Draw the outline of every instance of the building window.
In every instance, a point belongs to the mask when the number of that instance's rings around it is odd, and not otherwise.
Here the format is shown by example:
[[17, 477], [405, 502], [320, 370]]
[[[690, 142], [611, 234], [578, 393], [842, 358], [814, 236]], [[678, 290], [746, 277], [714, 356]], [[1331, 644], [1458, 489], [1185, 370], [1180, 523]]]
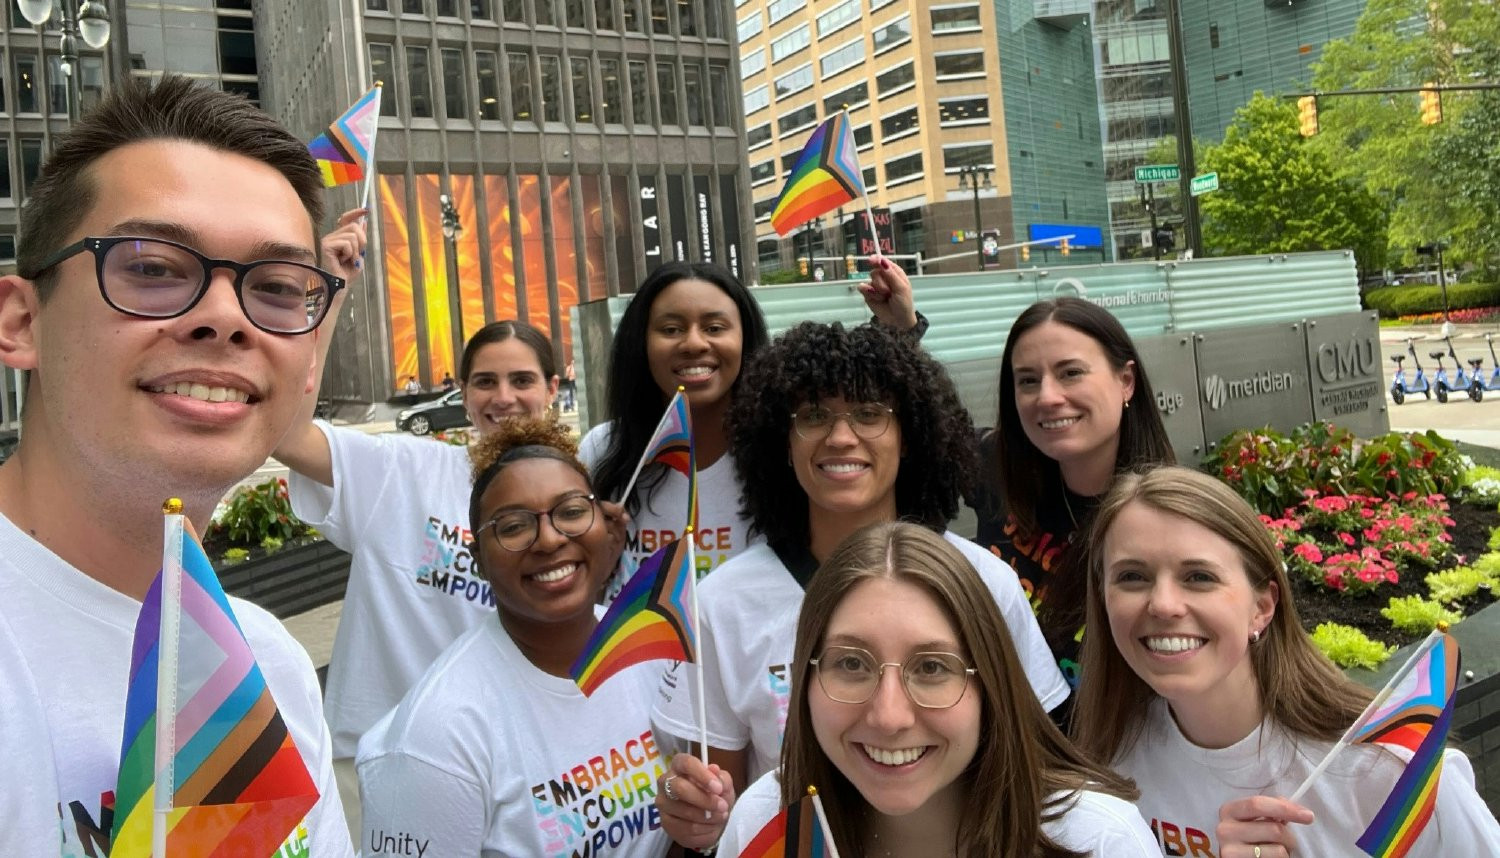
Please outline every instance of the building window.
[[782, 174], [789, 175], [794, 168], [801, 155], [801, 151], [794, 151], [786, 154], [781, 157]]
[[911, 60], [877, 75], [876, 82], [878, 95], [882, 98], [888, 97], [913, 86], [915, 81], [914, 64]]
[[989, 102], [987, 96], [939, 99], [939, 118], [941, 126], [987, 122], [989, 115]]
[[561, 122], [562, 110], [562, 79], [561, 58], [555, 55], [540, 55], [540, 92], [542, 100], [542, 117], [545, 122]]
[[764, 123], [748, 130], [746, 137], [747, 141], [747, 149], [753, 150], [769, 142], [772, 138], [770, 123]]
[[461, 50], [456, 49], [441, 49], [441, 56], [443, 68], [446, 117], [450, 119], [469, 119], [466, 94], [466, 80]]
[[51, 55], [47, 57], [48, 67], [48, 99], [50, 112], [54, 114], [66, 115], [68, 111], [68, 91], [66, 79], [62, 72], [62, 64], [61, 57], [57, 55]]
[[7, 139], [0, 137], [0, 199], [11, 199], [13, 195], [11, 177], [11, 167], [9, 159], [9, 147]]
[[663, 61], [659, 59], [656, 68], [657, 81], [660, 104], [660, 112], [661, 122], [663, 126], [679, 124], [679, 117], [677, 97], [677, 79], [675, 63], [669, 60]]
[[670, 35], [670, 26], [668, 0], [648, 0], [651, 18], [652, 32], [656, 34]]
[[1211, 48], [1219, 48], [1220, 46], [1219, 28], [1217, 24], [1211, 24], [1209, 30]]
[[910, 41], [911, 37], [910, 16], [904, 15], [899, 18], [875, 30], [872, 35], [873, 53], [877, 55], [885, 51]]
[[932, 29], [935, 34], [970, 31], [979, 29], [981, 25], [979, 5], [972, 5], [935, 7], [930, 10]]
[[846, 88], [827, 97], [823, 101], [825, 115], [834, 113], [847, 107], [851, 109], [867, 104], [869, 100], [869, 87], [867, 82], [862, 82]]
[[534, 0], [533, 5], [533, 9], [537, 25], [548, 26], [556, 26], [556, 18], [553, 0]]
[[752, 165], [750, 169], [749, 175], [752, 186], [774, 179], [776, 174], [775, 165], [774, 160], [768, 160]]
[[758, 48], [741, 57], [742, 79], [748, 79], [753, 75], [758, 74], [766, 68], [766, 53], [764, 48]]
[[683, 90], [686, 101], [686, 116], [688, 125], [694, 127], [703, 127], [707, 125], [708, 113], [704, 103], [705, 92], [702, 67], [692, 60], [685, 60], [683, 70]]
[[485, 120], [500, 120], [500, 87], [497, 53], [486, 51], [475, 51], [474, 58], [479, 94], [479, 118]]
[[895, 1], [893, 0], [870, 0], [869, 7], [871, 12], [884, 7]]
[[653, 125], [649, 87], [647, 68], [645, 61], [628, 61], [628, 67], [632, 104], [632, 122], [637, 125]]
[[513, 52], [507, 54], [513, 121], [535, 121], [535, 109], [533, 96], [532, 75], [529, 55], [523, 52]]
[[723, 13], [724, 8], [720, 0], [704, 0], [704, 35], [709, 38], [718, 39], [724, 39]]
[[761, 10], [755, 10], [747, 17], [737, 22], [737, 37], [742, 44], [762, 31], [763, 20]]
[[641, 0], [623, 0], [623, 29], [632, 32], [645, 32], [642, 28], [638, 10], [638, 4]]
[[520, 24], [525, 24], [525, 5], [524, 0], [504, 0], [503, 5], [503, 16], [505, 21], [509, 23]]
[[28, 193], [39, 173], [42, 161], [42, 140], [38, 138], [19, 138], [19, 143], [23, 193]]
[[852, 135], [858, 149], [862, 149], [873, 145], [873, 125], [868, 123], [853, 128]]
[[726, 66], [710, 64], [709, 69], [709, 88], [711, 95], [711, 102], [714, 115], [714, 125], [732, 129], [735, 125], [730, 99], [729, 72]]
[[601, 58], [599, 62], [602, 87], [602, 99], [601, 110], [605, 124], [624, 124], [624, 90], [619, 60], [614, 58]]
[[402, 0], [402, 14], [422, 15], [424, 13], [422, 0]]
[[773, 0], [767, 6], [771, 26], [806, 6], [805, 0]]
[[885, 163], [885, 169], [887, 186], [920, 177], [923, 173], [923, 158], [922, 153], [918, 152], [890, 160]]
[[883, 142], [911, 133], [915, 133], [918, 128], [918, 108], [912, 107], [880, 119]]
[[16, 108], [18, 113], [40, 113], [40, 100], [37, 93], [38, 84], [37, 75], [37, 57], [24, 53], [14, 53], [14, 57], [17, 94], [17, 103]]
[[381, 115], [394, 117], [398, 115], [396, 77], [394, 69], [394, 50], [392, 45], [372, 42], [368, 45], [372, 77], [377, 82], [382, 84], [384, 89], [381, 99]]
[[[759, 241], [761, 265], [763, 270], [767, 268], [767, 258], [779, 262], [779, 242], [775, 239]], [[768, 199], [753, 202], [753, 213], [754, 221], [758, 223], [769, 219], [774, 210], [777, 199], [775, 197]]]
[[563, 0], [566, 26], [570, 28], [581, 29], [587, 29], [588, 25], [586, 17], [585, 4], [584, 0]]
[[810, 30], [808, 25], [804, 24], [771, 43], [771, 57], [773, 63], [779, 62], [810, 45]]
[[247, 15], [243, 16], [222, 13], [217, 16], [217, 36], [219, 59], [219, 73], [229, 75], [254, 75], [258, 74], [253, 26], [253, 19]]
[[16, 254], [16, 249], [15, 236], [11, 234], [0, 235], [0, 259], [10, 263], [14, 263]]
[[457, 0], [437, 0], [437, 16], [455, 18], [459, 17], [458, 3]]
[[954, 172], [963, 167], [974, 166], [994, 166], [993, 146], [990, 142], [977, 144], [950, 144], [943, 147], [944, 168], [946, 172]]
[[744, 98], [745, 114], [749, 115], [768, 106], [770, 102], [769, 87], [764, 84], [745, 93]]
[[808, 105], [785, 114], [778, 118], [778, 129], [782, 137], [799, 130], [814, 123], [817, 118], [817, 109], [816, 104], [808, 104]]
[[479, 21], [477, 20], [489, 21], [493, 20], [491, 0], [470, 0], [470, 12], [471, 20]]
[[366, 0], [366, 7], [368, 11], [372, 11], [389, 12], [389, 7], [388, 0]]
[[[681, 36], [697, 36], [697, 29], [692, 0], [677, 0], [678, 31]], [[707, 2], [712, 3], [716, 0], [707, 0]]]
[[983, 51], [966, 51], [953, 53], [939, 54], [934, 56], [936, 75], [938, 79], [957, 77], [983, 76], [984, 70], [984, 56]]
[[415, 118], [429, 118], [433, 116], [432, 89], [428, 50], [425, 46], [406, 46], [407, 75], [409, 91], [409, 115]]
[[864, 44], [862, 38], [857, 38], [826, 53], [819, 59], [819, 68], [821, 74], [825, 79], [862, 62], [864, 58]]
[[859, 19], [859, 0], [845, 0], [839, 5], [817, 17], [816, 21], [818, 38], [823, 38]]
[[620, 30], [615, 14], [615, 8], [613, 0], [595, 0], [595, 13], [596, 27], [601, 30]]
[[809, 63], [775, 79], [774, 84], [776, 96], [779, 99], [811, 87], [813, 82], [812, 65]]
[[877, 171], [875, 166], [862, 168], [862, 180], [866, 190], [872, 189], [877, 186]]
[[574, 117], [576, 123], [590, 123], [595, 121], [593, 105], [594, 101], [590, 64], [586, 57], [571, 57], [570, 61], [572, 76], [572, 90]]

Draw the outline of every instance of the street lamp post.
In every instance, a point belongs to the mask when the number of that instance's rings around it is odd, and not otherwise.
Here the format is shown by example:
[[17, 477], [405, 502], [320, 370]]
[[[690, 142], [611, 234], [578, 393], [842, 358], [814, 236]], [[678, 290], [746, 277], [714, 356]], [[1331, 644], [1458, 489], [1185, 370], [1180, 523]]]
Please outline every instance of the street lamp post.
[[454, 340], [453, 349], [454, 373], [458, 372], [466, 339], [462, 314], [456, 243], [457, 238], [462, 235], [463, 229], [459, 215], [450, 196], [444, 192], [439, 198], [441, 209], [441, 227], [445, 242], [448, 277], [450, 312]]
[[808, 268], [807, 276], [811, 277], [816, 266], [814, 242], [814, 234], [820, 232], [823, 227], [823, 220], [820, 215], [808, 221], [805, 226]]
[[981, 212], [979, 195], [981, 190], [988, 191], [994, 190], [991, 178], [992, 166], [966, 165], [959, 169], [959, 190], [972, 189], [973, 197], [976, 247], [979, 248], [976, 252], [979, 270], [985, 270], [985, 261], [981, 242], [982, 228]]
[[[67, 110], [70, 124], [78, 119], [80, 111], [79, 98], [79, 58], [77, 40], [81, 37], [90, 48], [100, 50], [109, 42], [111, 28], [108, 12], [101, 0], [84, 0], [75, 7], [70, 0], [63, 0], [59, 5], [62, 32], [60, 39], [61, 70], [66, 78]], [[42, 25], [52, 16], [54, 0], [16, 0], [22, 14], [37, 29], [40, 37]], [[39, 40], [39, 54], [42, 49]]]

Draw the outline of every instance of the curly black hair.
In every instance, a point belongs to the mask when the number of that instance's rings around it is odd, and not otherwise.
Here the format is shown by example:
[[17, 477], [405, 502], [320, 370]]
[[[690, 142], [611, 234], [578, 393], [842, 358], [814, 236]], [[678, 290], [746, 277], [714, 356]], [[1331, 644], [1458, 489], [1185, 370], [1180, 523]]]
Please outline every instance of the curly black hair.
[[905, 450], [894, 486], [898, 516], [940, 532], [957, 513], [962, 493], [970, 487], [978, 468], [972, 421], [945, 369], [910, 336], [873, 323], [847, 329], [841, 324], [803, 322], [780, 335], [745, 368], [728, 417], [732, 455], [743, 489], [743, 513], [752, 519], [752, 531], [765, 535], [773, 546], [807, 546], [810, 542], [809, 503], [788, 459], [792, 414], [798, 406], [836, 395], [852, 401], [888, 401], [894, 404]]
[[470, 451], [473, 479], [470, 502], [470, 530], [475, 531], [484, 523], [480, 521], [482, 498], [491, 483], [506, 466], [518, 460], [541, 458], [557, 460], [573, 468], [591, 485], [589, 473], [577, 457], [578, 443], [571, 430], [550, 416], [519, 416], [503, 422], [497, 430], [479, 441]]

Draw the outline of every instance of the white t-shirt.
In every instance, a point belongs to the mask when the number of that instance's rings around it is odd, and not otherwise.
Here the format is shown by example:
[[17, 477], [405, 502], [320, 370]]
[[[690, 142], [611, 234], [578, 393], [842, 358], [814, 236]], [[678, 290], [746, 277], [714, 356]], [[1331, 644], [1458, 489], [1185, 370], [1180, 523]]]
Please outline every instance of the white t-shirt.
[[[1221, 806], [1231, 800], [1257, 795], [1289, 796], [1322, 760], [1333, 743], [1313, 740], [1292, 741], [1284, 730], [1264, 724], [1227, 749], [1205, 749], [1193, 744], [1181, 733], [1164, 700], [1157, 698], [1150, 706], [1148, 719], [1138, 740], [1116, 759], [1115, 770], [1135, 779], [1142, 794], [1137, 806], [1157, 834], [1165, 855], [1219, 855], [1215, 831]], [[1389, 795], [1411, 754], [1405, 750], [1359, 745], [1346, 748], [1299, 801], [1316, 815], [1312, 825], [1290, 825], [1299, 845], [1298, 856], [1366, 858], [1356, 843]], [[1500, 827], [1476, 791], [1472, 766], [1461, 750], [1445, 750], [1434, 814], [1408, 854], [1413, 857], [1500, 855]]]
[[[742, 516], [740, 510], [741, 486], [734, 469], [732, 456], [727, 453], [711, 466], [698, 470], [698, 527], [695, 534], [697, 571], [700, 578], [748, 547], [764, 540], [749, 537], [750, 520]], [[644, 495], [629, 524], [621, 569], [608, 586], [608, 595], [613, 597], [640, 563], [652, 555], [663, 545], [679, 538], [686, 519], [688, 500], [688, 479], [674, 470], [669, 470], [649, 494]], [[580, 443], [579, 459], [593, 471], [602, 458], [610, 440], [613, 423], [605, 423], [592, 428]]]
[[[1041, 822], [1040, 829], [1058, 845], [1070, 850], [1098, 858], [1163, 858], [1151, 832], [1131, 803], [1109, 794], [1085, 790], [1077, 793], [1070, 808], [1060, 816]], [[779, 770], [773, 770], [756, 780], [737, 800], [718, 845], [719, 854], [737, 857], [745, 847], [782, 809], [780, 791]]]
[[[6, 776], [0, 778], [0, 856], [80, 858], [107, 854], [111, 823], [103, 806], [112, 805], [121, 749], [134, 629], [142, 603], [83, 574], [0, 515], [0, 695], [0, 754]], [[353, 854], [331, 764], [329, 735], [322, 717], [319, 684], [307, 653], [272, 615], [242, 599], [230, 598], [230, 604], [321, 798], [286, 842], [282, 855], [345, 858]]]
[[[708, 746], [731, 751], [751, 747], [748, 778], [753, 780], [777, 766], [791, 688], [791, 671], [796, 623], [805, 592], [771, 547], [757, 544], [703, 580], [698, 595], [702, 639], [700, 643], [705, 690]], [[1070, 691], [1048, 648], [1014, 572], [1000, 560], [962, 537], [946, 531], [944, 535], [975, 567], [994, 598], [1010, 631], [1026, 675], [1043, 707], [1050, 710], [1065, 700]], [[664, 674], [652, 713], [653, 723], [665, 733], [687, 742], [699, 740], [696, 688], [699, 667], [673, 661]]]
[[491, 587], [468, 550], [471, 473], [467, 448], [396, 434], [373, 435], [318, 423], [331, 445], [333, 488], [293, 473], [288, 482], [294, 513], [337, 546], [352, 553], [351, 569], [329, 667], [325, 706], [336, 758], [353, 758], [360, 736], [397, 703], [448, 645], [480, 621], [495, 614], [495, 602]]
[[578, 855], [661, 858], [670, 845], [654, 803], [657, 778], [666, 769], [667, 757], [658, 751], [649, 724], [649, 702], [660, 668], [654, 661], [634, 666], [610, 678], [589, 698], [570, 679], [546, 674], [525, 659], [496, 617], [465, 634], [447, 650], [393, 711], [379, 721], [360, 742], [357, 767], [361, 786], [364, 854], [541, 858]]

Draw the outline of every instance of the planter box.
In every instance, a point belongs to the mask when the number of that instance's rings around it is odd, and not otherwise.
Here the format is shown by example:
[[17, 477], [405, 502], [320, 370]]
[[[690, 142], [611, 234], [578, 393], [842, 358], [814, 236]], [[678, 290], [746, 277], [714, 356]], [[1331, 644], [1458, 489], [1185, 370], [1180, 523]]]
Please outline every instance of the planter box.
[[319, 540], [284, 548], [276, 552], [231, 565], [214, 562], [225, 592], [256, 604], [282, 619], [343, 599], [350, 568], [350, 555], [325, 540]]
[[[1452, 627], [1451, 632], [1460, 645], [1462, 660], [1460, 678], [1450, 741], [1469, 753], [1475, 774], [1478, 791], [1493, 813], [1500, 814], [1500, 601], [1474, 614]], [[1407, 658], [1415, 644], [1401, 649], [1377, 671], [1354, 669], [1347, 672], [1350, 677], [1377, 690], [1381, 688]]]

